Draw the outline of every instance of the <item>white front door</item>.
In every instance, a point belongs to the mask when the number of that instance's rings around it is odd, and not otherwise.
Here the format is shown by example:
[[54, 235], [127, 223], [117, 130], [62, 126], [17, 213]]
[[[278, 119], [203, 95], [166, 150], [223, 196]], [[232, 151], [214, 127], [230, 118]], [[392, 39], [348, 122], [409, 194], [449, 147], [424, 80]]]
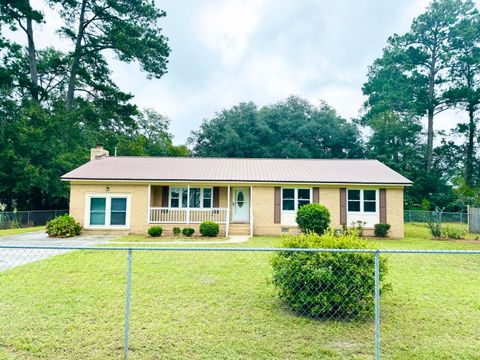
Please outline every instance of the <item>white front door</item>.
[[250, 203], [250, 188], [233, 188], [232, 195], [232, 223], [249, 223]]

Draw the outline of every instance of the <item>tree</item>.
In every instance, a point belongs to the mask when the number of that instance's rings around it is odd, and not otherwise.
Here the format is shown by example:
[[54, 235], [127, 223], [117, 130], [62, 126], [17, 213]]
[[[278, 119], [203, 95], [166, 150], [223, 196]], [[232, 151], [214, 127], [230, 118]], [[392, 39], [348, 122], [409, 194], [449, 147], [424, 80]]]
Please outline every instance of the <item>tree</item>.
[[[167, 60], [170, 50], [167, 44], [167, 39], [161, 32], [158, 22], [167, 13], [156, 8], [154, 3], [146, 0], [74, 0], [62, 2], [63, 7], [61, 14], [66, 23], [60, 30], [61, 34], [72, 41], [74, 45], [68, 76], [68, 83], [66, 95], [66, 110], [72, 110], [76, 91], [93, 92], [103, 90], [101, 85], [108, 74], [108, 67], [102, 54], [106, 50], [111, 50], [118, 56], [119, 60], [127, 62], [137, 61], [149, 77], [160, 78], [166, 71]], [[87, 76], [93, 73], [100, 77]]]
[[274, 157], [285, 158], [341, 158], [362, 156], [362, 145], [357, 127], [338, 116], [334, 110], [323, 102], [318, 106], [314, 106], [306, 100], [292, 96], [283, 101], [258, 109], [254, 103], [242, 103], [231, 108], [223, 110], [212, 119], [204, 121], [198, 131], [193, 131], [189, 141], [193, 146], [193, 154], [199, 156], [253, 157], [270, 158]]
[[27, 37], [27, 48], [30, 76], [30, 92], [33, 100], [38, 101], [38, 75], [36, 51], [33, 30], [33, 21], [38, 23], [43, 21], [43, 15], [38, 11], [32, 8], [29, 0], [0, 0], [0, 23], [4, 23], [8, 24], [11, 30], [16, 31], [18, 26], [24, 31]]
[[426, 12], [413, 20], [410, 32], [401, 37], [394, 38], [397, 45], [404, 47], [414, 67], [413, 71], [423, 75], [427, 80], [425, 92], [426, 96], [424, 103], [428, 122], [427, 129], [426, 170], [428, 174], [432, 169], [433, 162], [434, 116], [445, 109], [442, 93], [445, 76], [444, 72], [448, 68], [452, 55], [450, 39], [455, 28], [464, 17], [474, 10], [474, 4], [469, 0], [434, 0], [428, 7]]
[[397, 113], [391, 112], [385, 112], [379, 114], [369, 122], [369, 126], [372, 132], [366, 145], [369, 156], [373, 157], [381, 161], [387, 165], [400, 172], [405, 176], [410, 177], [421, 169], [423, 159], [421, 155], [423, 151], [423, 147], [420, 141], [422, 127], [417, 118], [400, 117]]
[[460, 23], [474, 11], [474, 4], [469, 0], [434, 0], [428, 7], [425, 12], [413, 20], [410, 31], [403, 35], [394, 35], [388, 39], [388, 44], [384, 51], [383, 56], [375, 61], [369, 70], [368, 80], [363, 89], [368, 98], [367, 103], [368, 111], [381, 112], [387, 109], [404, 114], [407, 110], [410, 115], [427, 115], [427, 135], [425, 159], [426, 174], [432, 170], [433, 162], [434, 116], [448, 108], [443, 94], [452, 57], [452, 40]]
[[136, 117], [137, 129], [132, 133], [120, 137], [118, 141], [118, 154], [123, 155], [148, 156], [189, 156], [189, 151], [185, 145], [177, 146], [173, 145], [172, 136], [169, 130], [170, 120], [153, 109], [147, 108]]
[[[88, 160], [89, 148], [98, 143], [105, 143], [111, 151], [116, 146], [147, 155], [186, 155], [189, 151], [183, 146], [174, 146], [168, 130], [169, 120], [151, 111], [143, 115], [132, 102], [133, 96], [120, 90], [111, 78], [110, 65], [102, 54], [102, 50], [112, 49], [122, 61], [138, 61], [149, 77], [160, 77], [165, 71], [169, 49], [156, 21], [166, 14], [149, 1], [73, 1], [48, 0], [48, 4], [57, 4], [65, 24], [60, 30], [61, 35], [73, 40], [77, 40], [77, 31], [82, 34], [79, 44], [71, 53], [62, 52], [51, 46], [38, 50], [33, 40], [34, 24], [44, 21], [42, 14], [31, 7], [28, 0], [0, 0], [0, 25], [6, 25], [13, 31], [23, 31], [27, 35], [26, 48], [0, 35], [0, 203], [6, 203], [9, 209], [27, 209], [66, 208], [68, 196], [68, 186], [60, 181], [60, 176]], [[67, 110], [66, 101], [73, 79], [74, 106]], [[85, 18], [80, 19], [81, 12]]]
[[465, 183], [470, 187], [477, 185], [474, 175], [475, 160], [476, 126], [476, 119], [475, 115], [478, 109], [480, 102], [480, 20], [478, 11], [475, 10], [454, 29], [453, 35], [450, 40], [452, 48], [455, 49], [453, 58], [450, 67], [449, 79], [450, 85], [449, 89], [445, 92], [444, 97], [449, 104], [465, 109], [468, 114], [468, 124], [458, 124], [456, 132], [466, 135], [467, 140], [465, 166]]

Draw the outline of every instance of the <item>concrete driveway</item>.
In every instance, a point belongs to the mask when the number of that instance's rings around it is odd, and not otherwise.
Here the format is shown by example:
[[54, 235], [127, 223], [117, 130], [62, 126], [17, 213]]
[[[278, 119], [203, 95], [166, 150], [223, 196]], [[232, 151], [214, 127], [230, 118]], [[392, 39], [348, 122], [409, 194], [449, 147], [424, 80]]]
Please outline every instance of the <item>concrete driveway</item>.
[[[76, 237], [64, 239], [62, 238], [49, 238], [44, 231], [39, 231], [35, 232], [25, 233], [20, 234], [3, 236], [0, 237], [0, 246], [4, 245], [13, 246], [92, 246], [106, 243], [118, 236], [116, 235], [83, 235]], [[0, 248], [0, 271], [40, 260], [53, 256], [65, 253], [73, 250], [61, 249], [57, 250], [45, 249], [30, 249], [12, 248], [6, 249]]]

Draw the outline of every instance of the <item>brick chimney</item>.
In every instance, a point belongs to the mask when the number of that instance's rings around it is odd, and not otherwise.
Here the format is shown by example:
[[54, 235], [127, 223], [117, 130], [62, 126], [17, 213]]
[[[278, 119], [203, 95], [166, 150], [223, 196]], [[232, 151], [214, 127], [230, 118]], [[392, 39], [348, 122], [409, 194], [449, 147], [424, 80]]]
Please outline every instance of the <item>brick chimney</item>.
[[96, 160], [98, 158], [105, 156], [109, 157], [109, 151], [105, 149], [104, 149], [103, 145], [98, 144], [96, 147], [91, 149], [91, 154], [90, 161]]

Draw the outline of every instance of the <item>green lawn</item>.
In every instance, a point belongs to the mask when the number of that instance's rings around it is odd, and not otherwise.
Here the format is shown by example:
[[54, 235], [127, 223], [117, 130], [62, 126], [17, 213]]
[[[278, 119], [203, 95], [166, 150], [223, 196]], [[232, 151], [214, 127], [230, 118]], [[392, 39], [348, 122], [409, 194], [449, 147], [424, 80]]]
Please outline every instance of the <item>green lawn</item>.
[[[317, 359], [372, 358], [374, 351], [373, 321], [356, 322], [318, 321], [297, 316], [288, 311], [279, 301], [271, 282], [270, 253], [250, 252], [139, 252], [133, 254], [130, 359], [284, 359], [307, 358]], [[106, 251], [71, 252], [0, 273], [0, 359], [54, 358], [58, 359], [119, 358], [122, 354], [126, 251]], [[392, 285], [392, 291], [382, 297], [382, 346], [384, 359], [479, 359], [480, 348], [480, 255], [403, 255], [389, 255], [389, 274], [387, 279]], [[407, 224], [407, 238], [403, 240], [370, 240], [382, 248], [480, 249], [480, 243], [429, 240], [424, 228]], [[227, 247], [268, 247], [278, 245], [280, 238], [255, 238], [246, 243], [221, 245]]]
[[[0, 232], [0, 237], [2, 236], [11, 235], [29, 232], [38, 231], [45, 229], [45, 227], [43, 226], [39, 226], [37, 227], [18, 228], [6, 229], [1, 229]], [[1, 237], [0, 240], [1, 242]]]
[[127, 235], [121, 237], [112, 239], [111, 242], [126, 242], [130, 243], [147, 242], [176, 242], [180, 241], [185, 242], [196, 242], [215, 241], [219, 241], [226, 240], [226, 238], [218, 237], [200, 237], [196, 236], [188, 237], [183, 236], [173, 237], [167, 237], [163, 236], [159, 237], [154, 237], [142, 235]]

